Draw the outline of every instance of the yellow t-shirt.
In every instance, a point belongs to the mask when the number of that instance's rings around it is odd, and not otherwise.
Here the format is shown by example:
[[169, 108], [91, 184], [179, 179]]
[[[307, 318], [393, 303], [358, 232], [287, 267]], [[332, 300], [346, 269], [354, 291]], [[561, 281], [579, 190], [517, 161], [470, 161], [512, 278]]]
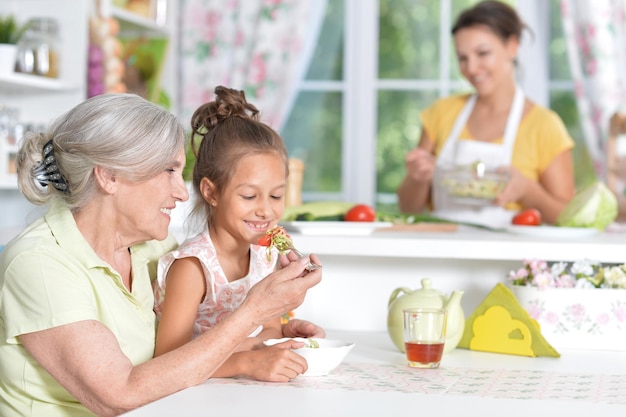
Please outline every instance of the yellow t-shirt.
[[96, 320], [104, 324], [114, 333], [122, 350], [133, 364], [139, 364], [153, 357], [155, 338], [155, 316], [153, 310], [154, 301], [151, 281], [156, 276], [157, 258], [178, 246], [173, 236], [161, 242], [153, 241], [133, 246], [131, 250], [133, 277], [132, 293], [125, 288], [119, 275], [93, 251], [78, 229], [69, 209], [61, 201], [53, 203], [47, 214], [34, 222], [0, 252], [0, 415], [4, 417], [33, 416], [60, 417], [93, 415], [60, 385], [28, 354], [19, 341], [19, 335], [43, 330], [70, 323], [87, 320]]
[[[568, 133], [564, 124], [557, 114], [551, 110], [535, 104], [528, 113], [522, 119], [518, 128], [512, 156], [512, 165], [528, 178], [537, 181], [539, 177], [558, 155], [574, 147], [574, 141]], [[423, 128], [435, 145], [435, 155], [439, 154], [451, 131], [455, 121], [466, 103], [469, 95], [463, 94], [439, 99], [429, 107], [422, 111], [420, 115]], [[474, 140], [465, 125], [458, 140]], [[502, 143], [502, 137], [492, 143]]]

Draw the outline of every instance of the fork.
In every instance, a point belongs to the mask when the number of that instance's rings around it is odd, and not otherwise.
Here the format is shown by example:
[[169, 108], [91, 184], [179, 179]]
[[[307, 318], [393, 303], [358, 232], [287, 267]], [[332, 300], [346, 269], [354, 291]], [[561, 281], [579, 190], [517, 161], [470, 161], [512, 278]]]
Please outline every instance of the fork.
[[[305, 268], [306, 270], [311, 271], [315, 270], [323, 268], [322, 267], [322, 266], [311, 261], [309, 261], [309, 263]], [[297, 250], [293, 245], [289, 247], [291, 251], [301, 258], [306, 257], [308, 256]]]

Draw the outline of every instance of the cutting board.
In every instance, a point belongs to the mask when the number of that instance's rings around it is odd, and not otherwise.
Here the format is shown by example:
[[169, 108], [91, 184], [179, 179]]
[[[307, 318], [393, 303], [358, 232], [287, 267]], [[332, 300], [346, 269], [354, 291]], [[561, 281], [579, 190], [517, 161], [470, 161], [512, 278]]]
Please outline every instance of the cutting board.
[[388, 227], [377, 228], [374, 232], [387, 232], [391, 231], [410, 232], [454, 232], [458, 230], [458, 225], [453, 223], [441, 223], [421, 222], [411, 224], [396, 224], [392, 226]]

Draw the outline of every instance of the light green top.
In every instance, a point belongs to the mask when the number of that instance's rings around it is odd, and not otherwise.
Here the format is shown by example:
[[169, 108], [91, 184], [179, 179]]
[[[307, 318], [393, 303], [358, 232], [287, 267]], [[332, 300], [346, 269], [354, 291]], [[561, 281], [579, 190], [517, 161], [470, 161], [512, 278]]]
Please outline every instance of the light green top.
[[4, 417], [44, 416], [48, 417], [93, 415], [62, 387], [30, 357], [19, 341], [19, 335], [43, 330], [70, 323], [87, 320], [96, 320], [107, 326], [117, 338], [121, 349], [134, 365], [152, 359], [155, 343], [155, 321], [151, 280], [155, 278], [158, 258], [177, 246], [175, 238], [171, 237], [161, 242], [153, 241], [133, 246], [131, 250], [133, 280], [132, 293], [125, 288], [120, 275], [96, 255], [78, 229], [71, 213], [63, 202], [54, 202], [47, 214], [34, 222], [0, 252], [0, 415]]

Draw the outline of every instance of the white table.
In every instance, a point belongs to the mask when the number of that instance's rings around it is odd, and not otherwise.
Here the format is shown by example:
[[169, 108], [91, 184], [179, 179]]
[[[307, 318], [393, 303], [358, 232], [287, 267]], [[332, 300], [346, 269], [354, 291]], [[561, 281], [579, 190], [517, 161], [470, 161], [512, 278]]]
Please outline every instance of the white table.
[[479, 352], [457, 349], [444, 356], [441, 368], [433, 370], [410, 369], [405, 364], [404, 355], [394, 348], [386, 333], [329, 331], [329, 337], [353, 341], [357, 344], [340, 367], [325, 377], [299, 377], [288, 383], [266, 383], [244, 379], [214, 379], [198, 386], [192, 387], [128, 413], [127, 417], [160, 417], [181, 415], [187, 417], [219, 415], [260, 417], [282, 415], [292, 415], [300, 417], [341, 416], [399, 416], [431, 414], [441, 417], [504, 415], [508, 417], [581, 416], [623, 417], [626, 413], [626, 354], [618, 352], [562, 351], [562, 358], [535, 358]]

